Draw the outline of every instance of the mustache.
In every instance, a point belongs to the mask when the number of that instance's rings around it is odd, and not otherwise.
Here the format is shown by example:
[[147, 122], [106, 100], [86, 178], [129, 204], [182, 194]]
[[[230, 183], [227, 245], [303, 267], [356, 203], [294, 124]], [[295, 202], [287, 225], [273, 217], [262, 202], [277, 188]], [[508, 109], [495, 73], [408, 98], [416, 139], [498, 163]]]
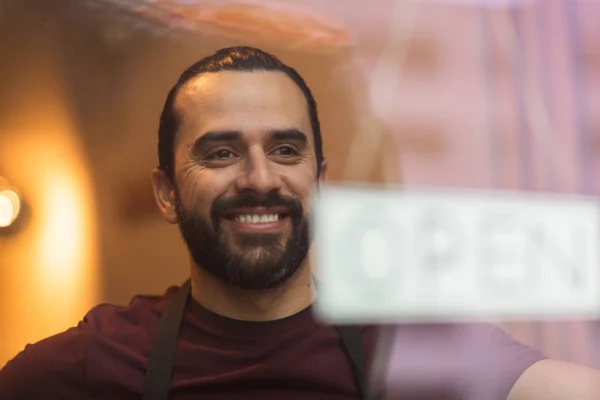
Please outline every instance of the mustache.
[[268, 194], [261, 196], [251, 192], [245, 192], [238, 195], [218, 198], [212, 204], [210, 213], [213, 221], [217, 220], [222, 215], [229, 213], [237, 208], [256, 208], [261, 207], [265, 208], [276, 207], [284, 207], [290, 210], [290, 216], [294, 219], [301, 219], [303, 214], [303, 208], [301, 203], [297, 198], [283, 195], [277, 192], [269, 192]]

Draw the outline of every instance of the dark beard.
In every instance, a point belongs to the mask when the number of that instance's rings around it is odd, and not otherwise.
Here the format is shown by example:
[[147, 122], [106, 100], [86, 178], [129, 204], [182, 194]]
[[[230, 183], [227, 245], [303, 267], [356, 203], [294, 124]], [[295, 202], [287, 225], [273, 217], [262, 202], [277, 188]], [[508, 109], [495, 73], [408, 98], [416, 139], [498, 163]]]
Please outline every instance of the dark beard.
[[[260, 290], [276, 288], [294, 276], [306, 258], [310, 243], [308, 221], [304, 214], [302, 205], [297, 199], [272, 192], [265, 198], [258, 198], [252, 193], [248, 192], [232, 197], [220, 197], [213, 202], [210, 212], [210, 221], [194, 213], [185, 210], [181, 203], [180, 196], [176, 190], [176, 204], [179, 220], [179, 226], [182, 236], [195, 263], [212, 274], [225, 283], [241, 289]], [[274, 207], [283, 206], [290, 210], [289, 217], [292, 223], [292, 231], [285, 237], [279, 234], [237, 233], [228, 238], [221, 228], [221, 219], [229, 210], [245, 207]]]

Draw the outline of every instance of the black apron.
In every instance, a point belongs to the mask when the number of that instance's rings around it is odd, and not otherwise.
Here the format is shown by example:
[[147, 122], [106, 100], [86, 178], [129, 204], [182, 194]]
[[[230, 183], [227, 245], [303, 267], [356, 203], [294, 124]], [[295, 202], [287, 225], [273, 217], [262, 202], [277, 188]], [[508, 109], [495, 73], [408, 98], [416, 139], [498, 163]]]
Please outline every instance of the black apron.
[[[168, 400], [172, 372], [180, 327], [185, 308], [190, 295], [191, 287], [190, 280], [187, 280], [184, 285], [179, 288], [167, 305], [159, 321], [157, 330], [149, 356], [143, 395], [143, 400]], [[355, 326], [336, 326], [341, 338], [342, 343], [351, 361], [356, 382], [359, 388], [361, 399], [368, 400], [368, 394], [366, 380], [365, 358], [361, 334]]]

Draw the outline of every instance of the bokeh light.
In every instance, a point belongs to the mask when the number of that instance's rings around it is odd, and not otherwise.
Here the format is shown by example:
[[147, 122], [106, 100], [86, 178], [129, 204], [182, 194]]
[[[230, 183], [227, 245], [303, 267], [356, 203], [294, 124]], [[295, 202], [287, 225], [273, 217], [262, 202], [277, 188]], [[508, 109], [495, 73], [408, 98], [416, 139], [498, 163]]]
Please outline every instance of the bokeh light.
[[21, 200], [18, 194], [15, 190], [9, 189], [0, 190], [0, 228], [5, 228], [10, 226], [16, 221], [19, 216], [21, 209]]

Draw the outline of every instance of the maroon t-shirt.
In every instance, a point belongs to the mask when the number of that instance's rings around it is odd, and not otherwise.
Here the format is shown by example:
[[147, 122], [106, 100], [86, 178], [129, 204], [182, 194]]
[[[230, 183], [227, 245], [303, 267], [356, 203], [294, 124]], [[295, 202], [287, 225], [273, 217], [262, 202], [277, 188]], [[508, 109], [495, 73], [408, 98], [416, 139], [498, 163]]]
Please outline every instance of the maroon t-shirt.
[[[233, 320], [211, 313], [192, 300], [188, 303], [181, 327], [173, 372], [170, 400], [225, 399], [357, 399], [359, 394], [350, 362], [335, 327], [316, 322], [310, 308], [284, 319], [267, 322], [249, 322]], [[0, 371], [0, 400], [45, 399], [107, 399], [118, 400], [141, 399], [148, 356], [160, 315], [175, 288], [170, 288], [164, 296], [136, 296], [128, 307], [101, 305], [91, 310], [79, 325], [62, 333], [28, 346]], [[489, 326], [476, 334], [483, 345], [478, 347], [481, 354], [470, 368], [485, 376], [500, 377], [487, 394], [489, 399], [504, 399], [521, 373], [542, 357], [536, 351], [515, 342], [498, 329]], [[377, 336], [375, 327], [361, 328], [368, 366], [372, 364]], [[402, 335], [397, 335], [400, 339], [393, 352], [402, 357], [402, 347], [406, 346], [407, 354], [418, 346], [402, 342]], [[398, 332], [407, 332], [424, 327], [398, 327]], [[456, 340], [450, 340], [447, 345], [452, 347]], [[413, 338], [418, 342], [422, 331]], [[396, 364], [389, 371], [399, 370]]]

